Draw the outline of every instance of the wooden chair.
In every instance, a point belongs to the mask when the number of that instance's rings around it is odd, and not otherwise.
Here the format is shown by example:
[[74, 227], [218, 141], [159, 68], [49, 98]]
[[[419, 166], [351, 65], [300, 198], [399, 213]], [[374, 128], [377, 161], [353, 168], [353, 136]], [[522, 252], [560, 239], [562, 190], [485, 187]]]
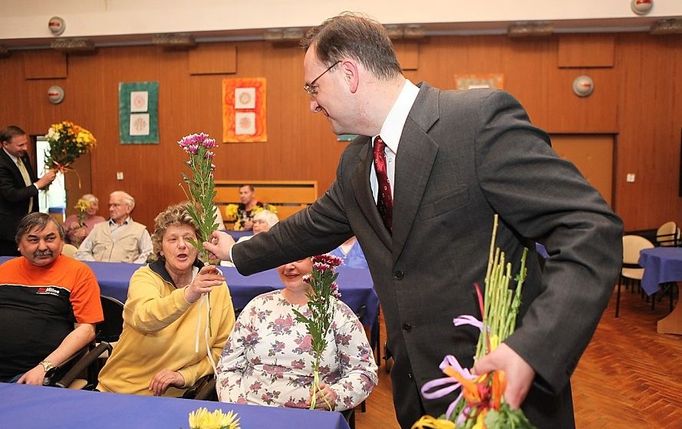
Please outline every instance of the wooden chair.
[[617, 297], [615, 317], [619, 317], [620, 302], [621, 286], [630, 287], [640, 283], [645, 270], [638, 264], [641, 249], [653, 248], [654, 246], [650, 241], [640, 236], [634, 235], [625, 235], [623, 238], [623, 264], [620, 279], [617, 286]]

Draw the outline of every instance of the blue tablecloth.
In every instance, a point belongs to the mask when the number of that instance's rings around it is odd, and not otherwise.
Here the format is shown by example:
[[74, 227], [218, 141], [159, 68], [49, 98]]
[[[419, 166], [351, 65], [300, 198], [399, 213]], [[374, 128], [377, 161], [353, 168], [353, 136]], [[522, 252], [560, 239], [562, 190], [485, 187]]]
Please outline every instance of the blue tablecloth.
[[642, 288], [648, 295], [652, 295], [660, 290], [660, 284], [682, 280], [682, 248], [678, 247], [659, 247], [651, 249], [645, 249], [640, 251], [639, 265], [645, 269], [641, 283]]
[[[361, 314], [360, 321], [371, 329], [373, 341], [377, 338], [377, 322], [379, 303], [369, 271], [365, 269], [355, 269], [341, 266], [338, 270], [339, 275], [337, 281], [344, 302], [357, 314]], [[240, 275], [235, 267], [219, 267], [224, 273], [236, 311], [242, 309], [248, 302], [256, 296], [283, 287], [275, 269], [247, 276]], [[96, 275], [102, 295], [113, 297], [123, 302], [126, 301], [129, 282], [132, 275], [142, 265], [127, 263], [93, 262], [88, 261], [87, 263]], [[10, 257], [0, 257], [0, 264]]]
[[218, 409], [237, 412], [241, 427], [246, 429], [255, 428], [325, 428], [348, 429], [348, 424], [340, 413], [286, 408], [265, 407], [171, 398], [151, 397], [62, 389], [47, 387], [0, 383], [0, 425], [4, 428], [40, 429], [47, 428], [67, 428], [132, 429], [136, 428], [153, 429], [158, 428], [169, 429], [188, 428], [188, 413], [200, 407], [204, 407], [211, 411]]

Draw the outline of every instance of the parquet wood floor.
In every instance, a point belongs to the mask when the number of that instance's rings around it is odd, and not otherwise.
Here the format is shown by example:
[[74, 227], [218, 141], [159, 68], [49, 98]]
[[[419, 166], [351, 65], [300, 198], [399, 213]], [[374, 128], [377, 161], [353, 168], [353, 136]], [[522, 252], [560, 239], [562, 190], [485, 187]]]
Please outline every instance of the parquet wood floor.
[[[576, 425], [578, 429], [661, 428], [682, 429], [682, 336], [660, 334], [656, 333], [656, 322], [668, 313], [668, 298], [656, 305], [655, 311], [638, 295], [626, 291], [622, 296], [620, 318], [615, 318], [615, 292], [599, 325], [572, 378]], [[382, 364], [379, 373], [380, 383], [368, 399], [366, 413], [356, 411], [356, 429], [390, 429], [399, 428], [394, 416], [390, 379]], [[382, 339], [386, 337], [382, 330]]]

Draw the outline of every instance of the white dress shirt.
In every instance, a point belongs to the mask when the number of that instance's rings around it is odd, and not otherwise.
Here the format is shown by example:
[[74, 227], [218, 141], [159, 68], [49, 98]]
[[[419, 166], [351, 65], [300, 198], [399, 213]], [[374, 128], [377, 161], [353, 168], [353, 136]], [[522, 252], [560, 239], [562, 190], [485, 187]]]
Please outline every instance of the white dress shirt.
[[[383, 124], [379, 134], [386, 145], [385, 153], [387, 166], [387, 173], [393, 198], [395, 190], [395, 161], [399, 143], [406, 120], [419, 92], [419, 88], [410, 81], [406, 79], [404, 85], [396, 101], [389, 112]], [[378, 182], [375, 167], [370, 170], [370, 186], [376, 203], [378, 196]], [[372, 140], [373, 145], [376, 138], [375, 135]]]

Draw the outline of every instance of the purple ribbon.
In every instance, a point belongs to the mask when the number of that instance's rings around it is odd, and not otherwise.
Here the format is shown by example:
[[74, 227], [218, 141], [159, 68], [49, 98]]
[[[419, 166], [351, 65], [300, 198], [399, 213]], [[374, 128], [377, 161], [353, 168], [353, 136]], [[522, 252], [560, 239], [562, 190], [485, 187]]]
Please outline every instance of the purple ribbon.
[[[443, 397], [460, 388], [462, 383], [449, 376], [432, 380], [426, 383], [422, 386], [421, 393], [425, 399], [437, 399]], [[451, 355], [446, 355], [439, 366], [442, 371], [447, 367], [451, 367], [460, 374], [467, 379], [474, 380], [477, 376], [471, 374], [468, 368], [463, 368], [456, 358]], [[483, 325], [481, 321], [470, 315], [464, 315], [453, 319], [454, 326], [470, 325], [482, 330]], [[451, 415], [463, 396], [462, 391], [449, 406], [446, 412], [446, 417], [450, 419]]]

